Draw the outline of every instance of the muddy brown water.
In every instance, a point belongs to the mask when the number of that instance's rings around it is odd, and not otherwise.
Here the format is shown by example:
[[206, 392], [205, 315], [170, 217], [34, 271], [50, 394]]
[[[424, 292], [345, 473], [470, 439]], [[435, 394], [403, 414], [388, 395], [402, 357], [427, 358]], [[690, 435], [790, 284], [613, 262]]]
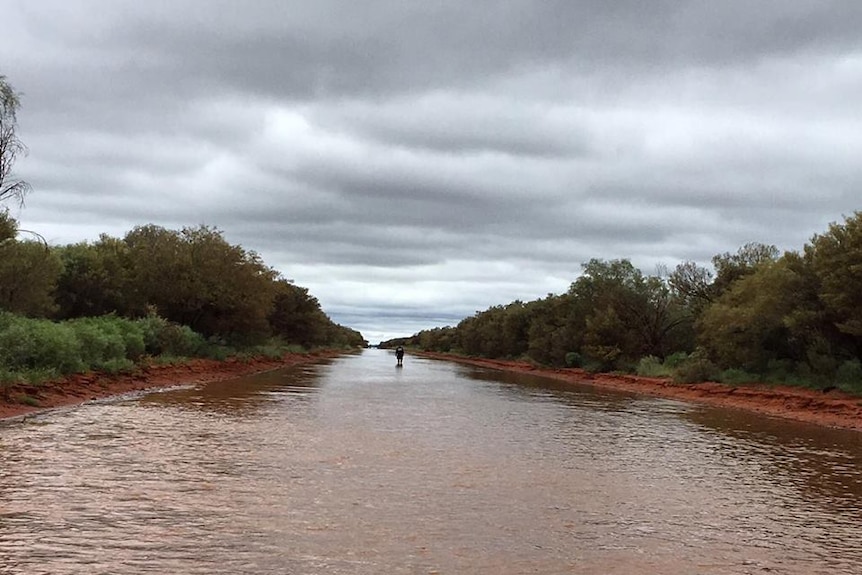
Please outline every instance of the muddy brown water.
[[362, 354], [232, 381], [89, 404], [0, 425], [0, 574], [270, 574], [529, 573], [638, 574], [862, 574], [862, 435], [672, 401], [569, 387], [538, 378], [409, 357], [401, 370], [387, 351], [369, 349]]

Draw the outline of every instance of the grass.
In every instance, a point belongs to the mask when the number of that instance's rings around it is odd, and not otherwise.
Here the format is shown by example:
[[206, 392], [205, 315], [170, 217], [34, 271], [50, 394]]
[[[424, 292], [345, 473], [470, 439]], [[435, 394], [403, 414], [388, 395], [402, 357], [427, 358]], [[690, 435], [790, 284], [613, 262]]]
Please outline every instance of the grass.
[[17, 397], [17, 402], [21, 404], [33, 407], [40, 407], [41, 405], [38, 399], [28, 394], [22, 394]]

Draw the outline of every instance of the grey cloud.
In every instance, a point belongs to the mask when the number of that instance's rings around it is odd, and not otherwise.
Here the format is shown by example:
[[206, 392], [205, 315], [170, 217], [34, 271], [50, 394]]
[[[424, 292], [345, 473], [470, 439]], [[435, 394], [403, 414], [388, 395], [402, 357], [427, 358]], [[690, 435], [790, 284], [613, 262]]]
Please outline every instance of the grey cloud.
[[20, 132], [32, 154], [17, 167], [35, 188], [21, 214], [22, 224], [60, 242], [94, 238], [99, 231], [121, 234], [136, 224], [214, 225], [312, 291], [339, 319], [383, 333], [424, 327], [515, 298], [533, 298], [568, 285], [588, 258], [628, 257], [645, 270], [686, 259], [708, 262], [711, 256], [757, 240], [796, 250], [812, 235], [857, 208], [862, 173], [855, 155], [860, 146], [858, 102], [862, 94], [862, 3], [846, 1], [786, 0], [674, 1], [534, 0], [407, 2], [173, 0], [94, 2], [87, 0], [24, 2], [11, 2], [0, 27], [5, 42], [2, 72], [24, 93]]
[[388, 146], [444, 153], [449, 155], [464, 154], [498, 153], [522, 157], [577, 157], [591, 153], [593, 137], [588, 127], [570, 118], [560, 117], [547, 108], [489, 97], [471, 98], [458, 93], [434, 95], [417, 100], [411, 99], [389, 102], [385, 106], [375, 105], [349, 104], [321, 112], [318, 119], [323, 127], [342, 131], [359, 138], [369, 139]]

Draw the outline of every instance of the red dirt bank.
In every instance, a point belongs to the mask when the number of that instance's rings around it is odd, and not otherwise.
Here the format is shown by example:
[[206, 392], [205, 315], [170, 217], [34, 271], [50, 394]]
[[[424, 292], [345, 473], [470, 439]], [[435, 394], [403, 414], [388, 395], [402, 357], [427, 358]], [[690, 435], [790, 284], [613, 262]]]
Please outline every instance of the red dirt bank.
[[[128, 375], [108, 375], [93, 373], [75, 375], [56, 381], [38, 385], [16, 385], [0, 389], [0, 419], [28, 414], [50, 408], [78, 404], [90, 400], [137, 391], [188, 384], [195, 384], [223, 380], [289, 366], [312, 363], [328, 357], [343, 355], [343, 351], [324, 351], [304, 354], [288, 353], [280, 359], [227, 360], [223, 361], [196, 359], [180, 365], [149, 365], [141, 367], [136, 373]], [[38, 403], [38, 407], [20, 403], [23, 397], [34, 398]]]
[[587, 384], [602, 388], [740, 409], [829, 427], [862, 430], [862, 398], [834, 391], [828, 393], [786, 386], [750, 385], [735, 387], [717, 383], [677, 384], [668, 379], [626, 375], [592, 374], [580, 369], [569, 368], [565, 369], [539, 368], [524, 362], [469, 358], [429, 352], [422, 352], [417, 355], [513, 372], [530, 373], [567, 382]]

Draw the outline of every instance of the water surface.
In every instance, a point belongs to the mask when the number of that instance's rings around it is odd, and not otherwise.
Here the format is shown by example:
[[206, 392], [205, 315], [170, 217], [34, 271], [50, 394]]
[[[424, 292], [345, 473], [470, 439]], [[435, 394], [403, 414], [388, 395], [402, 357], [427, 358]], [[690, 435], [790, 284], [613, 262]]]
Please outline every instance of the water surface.
[[329, 573], [500, 573], [823, 574], [862, 573], [862, 454], [861, 435], [673, 401], [570, 387], [539, 378], [408, 357], [402, 370], [387, 351], [369, 349], [360, 355], [209, 385], [86, 405], [0, 426], [0, 574], [186, 573], [190, 574]]

